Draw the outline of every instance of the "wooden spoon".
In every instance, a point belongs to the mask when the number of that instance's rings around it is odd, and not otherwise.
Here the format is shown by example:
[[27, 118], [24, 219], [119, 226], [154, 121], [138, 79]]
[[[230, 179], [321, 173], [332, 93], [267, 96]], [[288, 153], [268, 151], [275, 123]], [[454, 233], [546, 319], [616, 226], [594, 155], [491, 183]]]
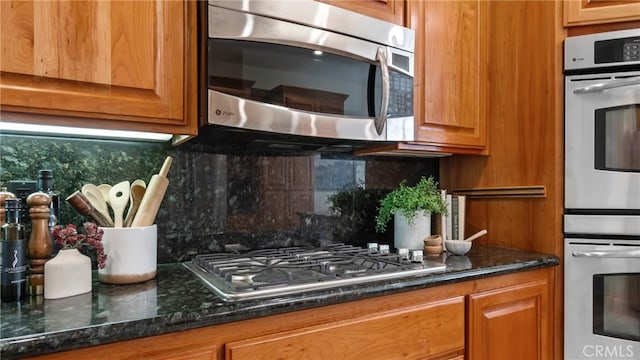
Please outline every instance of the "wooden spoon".
[[112, 186], [109, 184], [99, 184], [101, 185], [97, 185], [97, 187], [100, 191], [103, 197], [105, 202], [108, 204], [110, 200], [109, 199], [109, 190], [110, 190]]
[[138, 209], [142, 199], [146, 191], [146, 184], [144, 180], [137, 179], [131, 184], [130, 193], [130, 205], [124, 223], [124, 227], [130, 227], [133, 221], [135, 215]]
[[465, 239], [464, 241], [472, 241], [478, 238], [487, 234], [487, 230], [486, 229], [482, 229], [484, 230], [479, 231], [476, 233]]
[[130, 187], [130, 181], [124, 181], [112, 186], [109, 192], [110, 204], [112, 209], [114, 213], [114, 227], [123, 227], [123, 217], [125, 209], [129, 201]]
[[84, 195], [95, 210], [100, 213], [101, 217], [105, 219], [110, 226], [113, 226], [113, 222], [110, 215], [107, 204], [104, 199], [101, 192], [96, 185], [92, 184], [85, 184], [81, 190], [82, 194]]

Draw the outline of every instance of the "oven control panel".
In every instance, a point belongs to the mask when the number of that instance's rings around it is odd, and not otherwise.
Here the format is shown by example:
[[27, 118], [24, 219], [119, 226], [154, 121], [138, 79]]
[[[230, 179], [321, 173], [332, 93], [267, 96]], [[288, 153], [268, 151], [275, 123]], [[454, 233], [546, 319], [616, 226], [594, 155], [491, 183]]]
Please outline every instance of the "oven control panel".
[[578, 36], [568, 37], [565, 41], [565, 57], [564, 66], [565, 70], [583, 70], [621, 66], [625, 67], [637, 65], [640, 69], [640, 29], [625, 30], [609, 32]]
[[625, 42], [623, 46], [623, 61], [629, 61], [640, 60], [640, 37], [636, 37], [638, 38], [633, 38], [629, 41]]
[[594, 55], [596, 64], [600, 64], [636, 61], [640, 60], [640, 36], [627, 38], [596, 41], [594, 44]]

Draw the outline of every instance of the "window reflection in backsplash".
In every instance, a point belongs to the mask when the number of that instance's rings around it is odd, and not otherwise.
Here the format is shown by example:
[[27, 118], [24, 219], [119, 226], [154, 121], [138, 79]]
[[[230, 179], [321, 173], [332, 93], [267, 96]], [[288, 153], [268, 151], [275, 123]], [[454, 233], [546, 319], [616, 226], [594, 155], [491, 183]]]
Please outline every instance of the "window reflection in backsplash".
[[[313, 244], [328, 240], [363, 245], [371, 241], [391, 243], [391, 234], [376, 234], [373, 227], [377, 204], [381, 196], [398, 185], [404, 179], [413, 184], [422, 176], [437, 175], [438, 159], [358, 157], [307, 152], [268, 154], [254, 150], [251, 154], [218, 147], [214, 149], [194, 142], [175, 147], [157, 143], [70, 139], [30, 136], [0, 135], [0, 183], [5, 184], [10, 180], [35, 179], [39, 169], [54, 170], [54, 187], [63, 199], [87, 183], [112, 184], [126, 180], [142, 179], [147, 182], [158, 171], [167, 154], [175, 159], [168, 176], [170, 183], [156, 221], [158, 225], [158, 262], [163, 263], [187, 260], [197, 253], [223, 251], [228, 244], [239, 244], [245, 248], [259, 248]], [[85, 220], [64, 202], [62, 209], [62, 223], [80, 223]]]

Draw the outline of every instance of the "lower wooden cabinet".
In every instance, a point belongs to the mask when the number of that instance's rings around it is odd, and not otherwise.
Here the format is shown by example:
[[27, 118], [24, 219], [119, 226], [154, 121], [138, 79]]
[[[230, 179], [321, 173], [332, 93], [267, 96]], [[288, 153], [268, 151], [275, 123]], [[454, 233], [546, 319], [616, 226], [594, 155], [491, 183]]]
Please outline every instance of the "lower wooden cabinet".
[[420, 359], [428, 359], [464, 349], [464, 297], [458, 297], [440, 302], [430, 303], [406, 309], [399, 309], [358, 319], [345, 320], [337, 323], [320, 325], [227, 344], [225, 359], [234, 360], [272, 359], [379, 359], [383, 360], [399, 358]]
[[548, 359], [550, 354], [549, 341], [549, 308], [548, 281], [538, 281], [489, 291], [470, 295], [468, 316], [469, 322], [468, 334], [469, 340], [468, 360], [483, 359]]
[[101, 359], [219, 360], [276, 359], [414, 359], [441, 360], [486, 359], [551, 359], [552, 336], [549, 324], [552, 267], [535, 270], [439, 286], [248, 320], [195, 329], [46, 355], [36, 358], [51, 360], [96, 358]]

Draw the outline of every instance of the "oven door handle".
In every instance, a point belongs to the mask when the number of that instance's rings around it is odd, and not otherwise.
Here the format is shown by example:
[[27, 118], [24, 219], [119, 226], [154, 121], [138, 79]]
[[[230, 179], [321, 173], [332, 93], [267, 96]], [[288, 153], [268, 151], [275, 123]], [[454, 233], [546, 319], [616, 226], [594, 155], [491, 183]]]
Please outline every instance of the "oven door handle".
[[378, 135], [382, 135], [383, 130], [387, 119], [387, 114], [389, 103], [390, 84], [389, 79], [389, 68], [387, 60], [387, 55], [384, 47], [379, 47], [376, 54], [376, 60], [379, 61], [381, 70], [382, 92], [382, 97], [381, 102], [380, 111], [377, 117], [375, 118], [374, 123], [375, 128]]
[[579, 94], [598, 93], [607, 90], [615, 88], [623, 87], [627, 86], [640, 85], [640, 77], [634, 77], [632, 78], [624, 79], [603, 83], [596, 84], [574, 89], [573, 92], [575, 94]]
[[573, 252], [572, 255], [574, 257], [580, 257], [603, 258], [640, 258], [640, 249], [635, 249], [633, 250], [611, 251], [599, 251], [577, 252]]

